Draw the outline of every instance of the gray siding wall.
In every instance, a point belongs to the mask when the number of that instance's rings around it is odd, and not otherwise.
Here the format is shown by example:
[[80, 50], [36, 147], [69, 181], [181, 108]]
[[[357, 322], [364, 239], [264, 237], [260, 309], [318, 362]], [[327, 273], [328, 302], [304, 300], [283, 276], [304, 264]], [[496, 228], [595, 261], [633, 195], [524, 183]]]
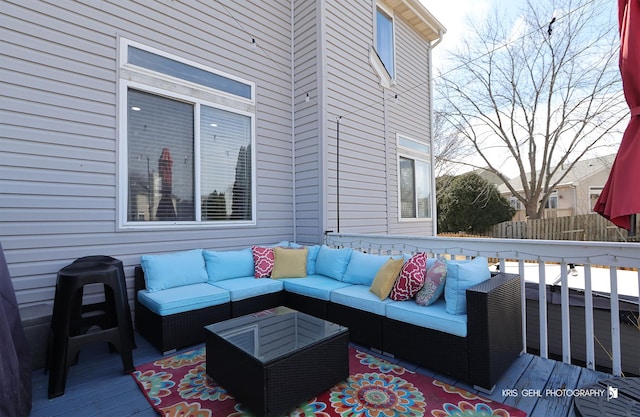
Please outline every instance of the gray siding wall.
[[[232, 248], [293, 238], [293, 221], [291, 157], [291, 22], [290, 1], [250, 2], [105, 1], [51, 2], [28, 0], [2, 3], [1, 93], [0, 188], [0, 234], [19, 303], [25, 305], [53, 300], [57, 270], [78, 257], [97, 254], [112, 255], [124, 261], [130, 296], [133, 300], [133, 266], [139, 263], [140, 255], [195, 248]], [[116, 231], [117, 181], [117, 142], [118, 40], [120, 36], [243, 78], [256, 83], [257, 225], [253, 227], [193, 228], [148, 231], [140, 230]], [[260, 47], [254, 52], [250, 47], [253, 37]]]
[[[336, 182], [338, 151], [339, 155], [340, 232], [387, 233], [387, 185], [385, 133], [384, 93], [369, 62], [369, 52], [373, 42], [373, 7], [370, 1], [358, 1], [353, 6], [337, 2], [326, 2], [327, 16], [326, 26], [327, 36], [327, 77], [329, 84], [327, 101], [328, 105], [328, 134], [326, 138], [327, 155], [328, 207], [328, 229], [338, 231], [336, 213], [337, 186]], [[337, 146], [337, 118], [340, 118], [339, 150]]]
[[[324, 195], [323, 189], [324, 183], [322, 148], [322, 127], [323, 101], [321, 73], [324, 56], [322, 50], [322, 23], [323, 15], [320, 2], [316, 0], [294, 0], [294, 80], [295, 130], [294, 134], [295, 148], [295, 188], [296, 210], [296, 241], [304, 243], [321, 243], [325, 225], [323, 213]], [[305, 101], [308, 93], [309, 101]]]
[[[398, 222], [398, 208], [396, 132], [418, 139], [429, 138], [429, 45], [398, 17], [396, 21], [396, 59], [398, 83], [390, 92], [383, 89], [368, 59], [373, 40], [374, 4], [370, 1], [284, 0], [260, 2], [95, 1], [60, 2], [27, 0], [1, 2], [0, 99], [0, 236], [20, 305], [52, 302], [57, 270], [80, 256], [103, 254], [116, 257], [124, 261], [131, 301], [133, 297], [133, 269], [142, 254], [201, 248], [231, 249], [292, 239], [305, 243], [319, 243], [325, 230], [337, 230], [337, 164], [336, 119], [340, 118], [340, 232], [431, 234], [431, 222]], [[256, 83], [256, 226], [179, 228], [159, 230], [118, 230], [118, 97], [119, 71], [117, 55], [120, 36]], [[395, 104], [393, 95], [412, 89]], [[252, 37], [257, 40], [258, 50], [250, 49]]]
[[[398, 100], [389, 109], [389, 133], [388, 140], [393, 142], [389, 155], [389, 186], [388, 190], [391, 203], [389, 207], [390, 234], [400, 234], [429, 236], [433, 234], [433, 220], [407, 220], [399, 221], [399, 201], [397, 155], [395, 141], [398, 134], [417, 140], [431, 142], [431, 84], [429, 67], [431, 64], [429, 51], [430, 45], [404, 21], [396, 16], [394, 21], [396, 33], [396, 50], [397, 84], [394, 89], [399, 95]], [[432, 200], [435, 198], [435, 190], [433, 190]]]
[[[337, 231], [336, 202], [337, 198], [336, 165], [338, 155], [336, 144], [337, 129], [335, 120], [340, 116], [339, 155], [340, 232], [369, 233], [395, 233], [415, 235], [432, 235], [432, 220], [398, 221], [398, 162], [396, 148], [396, 134], [402, 134], [415, 139], [430, 140], [430, 118], [429, 43], [398, 16], [394, 19], [397, 84], [387, 91], [380, 86], [378, 77], [369, 62], [369, 52], [374, 44], [374, 4], [369, 1], [359, 1], [349, 5], [338, 2], [325, 2], [327, 13], [326, 25], [327, 39], [327, 72], [325, 76], [329, 82], [327, 101], [328, 108], [326, 146], [328, 202], [328, 229]], [[398, 101], [394, 100], [396, 93], [400, 96]]]

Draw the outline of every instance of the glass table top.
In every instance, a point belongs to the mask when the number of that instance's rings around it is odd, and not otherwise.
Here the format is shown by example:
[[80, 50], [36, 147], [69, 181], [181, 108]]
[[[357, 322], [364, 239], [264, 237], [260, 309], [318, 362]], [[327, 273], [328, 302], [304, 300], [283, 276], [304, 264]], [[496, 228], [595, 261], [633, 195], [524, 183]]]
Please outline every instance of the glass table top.
[[346, 327], [285, 307], [277, 307], [205, 326], [206, 330], [215, 334], [264, 363], [293, 353], [305, 347], [347, 331]]

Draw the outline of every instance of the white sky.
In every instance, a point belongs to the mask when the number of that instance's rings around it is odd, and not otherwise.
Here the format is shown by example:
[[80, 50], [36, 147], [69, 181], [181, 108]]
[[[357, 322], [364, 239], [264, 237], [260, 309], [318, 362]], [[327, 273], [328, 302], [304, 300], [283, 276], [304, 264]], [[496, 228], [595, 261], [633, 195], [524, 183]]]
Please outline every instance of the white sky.
[[[448, 50], [454, 49], [456, 44], [461, 40], [464, 35], [466, 26], [470, 20], [475, 21], [482, 20], [495, 4], [499, 3], [503, 7], [507, 7], [513, 10], [517, 10], [523, 4], [523, 0], [510, 0], [506, 2], [499, 0], [456, 0], [452, 1], [432, 0], [419, 0], [438, 21], [444, 25], [447, 30], [442, 41], [433, 51], [434, 69], [440, 68]], [[438, 72], [434, 70], [434, 75]]]
[[[526, 5], [524, 0], [512, 0], [508, 1], [494, 0], [456, 0], [452, 1], [432, 0], [419, 0], [426, 8], [439, 22], [443, 24], [447, 31], [444, 35], [442, 42], [433, 49], [433, 75], [437, 76], [446, 66], [446, 59], [449, 52], [455, 49], [463, 38], [471, 21], [477, 24], [483, 20], [497, 5], [504, 12], [513, 16], [521, 11], [522, 7]], [[601, 153], [608, 154], [616, 151], [617, 147], [612, 148], [605, 148]], [[516, 175], [516, 171], [512, 172], [508, 167], [504, 166], [502, 170], [509, 175]], [[613, 12], [617, 11], [617, 5], [612, 3]], [[615, 19], [609, 23], [617, 25]], [[482, 161], [477, 164], [483, 165]], [[514, 26], [514, 31], [518, 30]]]

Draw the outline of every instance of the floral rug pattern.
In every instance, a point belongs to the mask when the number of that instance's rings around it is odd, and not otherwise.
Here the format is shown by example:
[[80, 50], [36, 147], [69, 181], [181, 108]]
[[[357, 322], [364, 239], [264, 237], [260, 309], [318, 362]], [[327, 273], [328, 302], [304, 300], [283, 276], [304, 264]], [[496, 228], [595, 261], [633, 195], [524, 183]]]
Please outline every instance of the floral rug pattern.
[[[527, 415], [522, 411], [484, 398], [451, 385], [446, 384], [369, 354], [350, 348], [350, 375], [348, 379], [337, 384], [333, 388], [298, 406], [287, 416], [316, 417], [420, 417], [424, 416], [439, 417], [520, 417]], [[152, 363], [136, 367], [132, 375], [153, 407], [164, 417], [253, 417], [224, 388], [218, 385], [207, 376], [205, 347], [161, 359]]]

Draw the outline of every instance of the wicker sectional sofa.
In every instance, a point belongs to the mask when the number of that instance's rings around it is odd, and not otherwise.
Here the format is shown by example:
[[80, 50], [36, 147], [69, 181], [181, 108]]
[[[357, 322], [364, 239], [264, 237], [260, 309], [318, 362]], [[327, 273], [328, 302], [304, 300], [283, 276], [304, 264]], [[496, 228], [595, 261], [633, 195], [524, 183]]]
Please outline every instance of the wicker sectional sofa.
[[[202, 263], [197, 259], [197, 251], [190, 251], [189, 258], [200, 264], [198, 281], [190, 282], [189, 271], [180, 270], [179, 285], [165, 288], [149, 276], [159, 273], [168, 275], [181, 264], [169, 258], [163, 264], [162, 255], [151, 256], [154, 260], [161, 259], [159, 264], [152, 268], [144, 255], [140, 266], [135, 269], [136, 300], [135, 321], [137, 330], [163, 353], [205, 341], [204, 326], [211, 323], [282, 305], [349, 327], [350, 340], [356, 344], [373, 348], [467, 383], [481, 389], [490, 391], [504, 372], [522, 351], [521, 306], [521, 291], [519, 276], [499, 273], [463, 290], [464, 314], [451, 314], [447, 312], [445, 296], [428, 306], [419, 305], [413, 300], [402, 301], [382, 300], [370, 290], [380, 265], [390, 257], [322, 246], [308, 247], [306, 276], [275, 279], [256, 279], [251, 248], [233, 251], [201, 251]], [[477, 258], [472, 262], [486, 265], [486, 258]], [[281, 242], [278, 246], [300, 246], [287, 242]], [[451, 283], [448, 275], [446, 285]]]

